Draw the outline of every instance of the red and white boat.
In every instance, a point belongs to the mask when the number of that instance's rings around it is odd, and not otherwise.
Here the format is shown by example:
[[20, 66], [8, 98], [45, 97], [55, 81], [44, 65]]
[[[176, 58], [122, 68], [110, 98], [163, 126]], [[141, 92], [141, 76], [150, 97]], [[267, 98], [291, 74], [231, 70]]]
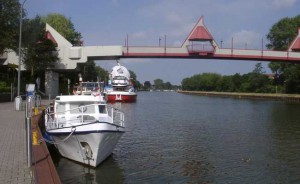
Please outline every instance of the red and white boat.
[[112, 103], [117, 102], [134, 102], [136, 101], [137, 95], [135, 91], [132, 83], [130, 80], [130, 74], [126, 67], [120, 65], [118, 61], [118, 65], [113, 67], [112, 71], [110, 74], [110, 79], [109, 86], [105, 88], [105, 92], [107, 97], [107, 101]]

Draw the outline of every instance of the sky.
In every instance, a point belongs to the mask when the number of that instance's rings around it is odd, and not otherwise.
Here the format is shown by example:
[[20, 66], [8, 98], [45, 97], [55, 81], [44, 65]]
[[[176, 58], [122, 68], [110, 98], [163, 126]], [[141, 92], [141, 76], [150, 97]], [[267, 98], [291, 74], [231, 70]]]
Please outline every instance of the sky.
[[[232, 37], [234, 41], [234, 48], [261, 49], [262, 38], [267, 45], [266, 36], [273, 25], [281, 19], [287, 17], [292, 17], [300, 15], [300, 0], [184, 0], [27, 0], [24, 6], [27, 12], [27, 17], [34, 18], [36, 15], [45, 16], [50, 13], [58, 13], [62, 14], [71, 20], [74, 25], [76, 31], [81, 32], [85, 46], [95, 46], [124, 45], [127, 34], [129, 38], [129, 46], [158, 46], [159, 42], [159, 38], [167, 37], [167, 46], [181, 46], [188, 35], [201, 16], [204, 16], [204, 23], [213, 36], [216, 42], [224, 48], [230, 48]], [[137, 79], [142, 83], [146, 81], [154, 82], [152, 81], [159, 78], [166, 82], [170, 82], [177, 85], [181, 84], [182, 79], [206, 72], [224, 75], [232, 75], [236, 73], [244, 74], [252, 71], [258, 62], [254, 61], [208, 60], [202, 59], [121, 59], [120, 63], [137, 74]], [[96, 64], [109, 71], [116, 63], [116, 61], [95, 61]], [[272, 72], [268, 69], [268, 62], [263, 62], [264, 69], [268, 73]]]

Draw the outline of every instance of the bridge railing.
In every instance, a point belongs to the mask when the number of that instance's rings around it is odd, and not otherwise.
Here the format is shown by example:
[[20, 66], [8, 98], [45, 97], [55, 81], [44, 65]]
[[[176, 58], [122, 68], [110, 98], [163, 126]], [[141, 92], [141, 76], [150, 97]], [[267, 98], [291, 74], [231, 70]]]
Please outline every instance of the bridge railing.
[[187, 45], [187, 49], [190, 55], [191, 54], [213, 54], [215, 52], [215, 48], [210, 44], [193, 44], [191, 45]]

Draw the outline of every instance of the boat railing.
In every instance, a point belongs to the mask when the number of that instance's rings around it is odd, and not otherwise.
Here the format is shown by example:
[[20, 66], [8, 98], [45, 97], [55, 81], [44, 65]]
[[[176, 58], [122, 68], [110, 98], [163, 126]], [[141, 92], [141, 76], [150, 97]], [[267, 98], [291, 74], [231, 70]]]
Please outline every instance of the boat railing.
[[109, 105], [107, 105], [108, 114], [112, 119], [112, 121], [113, 123], [118, 125], [119, 126], [124, 127], [124, 121], [125, 123], [124, 116], [124, 112], [117, 108], [113, 106]]
[[[90, 104], [92, 105], [88, 105], [80, 106], [75, 108], [71, 108], [70, 110], [55, 112], [54, 114], [53, 107], [51, 109], [51, 106], [46, 109], [45, 118], [45, 126], [46, 124], [47, 129], [51, 129], [67, 127], [76, 126], [85, 124], [94, 123], [100, 120], [101, 121], [105, 121], [119, 126], [124, 127], [124, 113], [119, 109], [115, 107], [103, 104]], [[99, 109], [99, 113], [95, 113], [95, 109]], [[108, 116], [105, 115], [107, 114]], [[107, 119], [104, 118], [106, 117]]]
[[103, 87], [101, 87], [101, 83], [99, 82], [82, 82], [80, 85], [76, 86], [73, 87], [73, 94], [77, 94], [78, 96], [78, 94], [89, 95], [95, 92], [98, 92], [99, 93], [103, 91]]

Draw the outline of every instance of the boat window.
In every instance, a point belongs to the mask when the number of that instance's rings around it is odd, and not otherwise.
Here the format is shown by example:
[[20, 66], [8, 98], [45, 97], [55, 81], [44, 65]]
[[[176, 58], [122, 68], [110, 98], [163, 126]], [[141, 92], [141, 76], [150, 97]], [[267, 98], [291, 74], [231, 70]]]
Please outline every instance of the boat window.
[[65, 104], [63, 103], [57, 103], [56, 106], [56, 112], [62, 112], [66, 110], [65, 108]]
[[80, 113], [87, 114], [91, 114], [95, 113], [95, 107], [94, 105], [86, 104], [80, 104], [76, 103], [74, 104], [70, 104], [70, 109], [73, 109], [69, 111], [71, 112], [69, 113], [74, 114], [79, 114], [77, 113], [82, 114]]
[[115, 80], [126, 80], [126, 77], [122, 76], [116, 76], [112, 79]]
[[82, 83], [82, 86], [86, 88], [88, 90], [97, 90], [95, 89], [99, 88], [99, 83], [95, 82], [91, 82], [87, 83]]
[[101, 105], [97, 106], [99, 107], [99, 113], [106, 113], [106, 110], [105, 105]]

